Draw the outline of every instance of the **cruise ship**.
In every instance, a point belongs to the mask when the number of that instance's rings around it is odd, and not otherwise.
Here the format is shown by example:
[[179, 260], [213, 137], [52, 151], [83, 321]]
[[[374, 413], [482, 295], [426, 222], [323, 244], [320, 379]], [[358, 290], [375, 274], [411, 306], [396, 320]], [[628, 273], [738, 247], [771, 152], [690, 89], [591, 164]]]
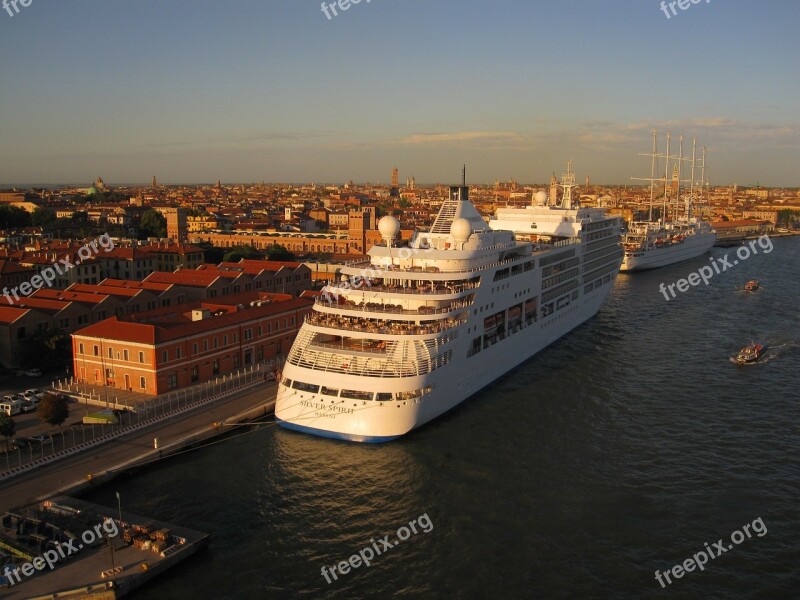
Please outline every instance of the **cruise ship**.
[[[678, 156], [670, 155], [670, 133], [667, 134], [666, 154], [658, 154], [657, 149], [657, 133], [654, 129], [652, 153], [642, 155], [651, 157], [651, 177], [640, 179], [650, 182], [650, 220], [630, 223], [622, 241], [625, 252], [621, 271], [632, 271], [658, 268], [700, 256], [709, 251], [716, 241], [717, 235], [709, 223], [691, 216], [695, 195], [695, 170], [697, 166], [696, 141], [693, 141], [691, 158], [683, 158], [683, 138], [680, 139], [680, 150]], [[660, 221], [653, 220], [653, 212], [656, 183], [664, 183]], [[681, 191], [683, 163], [687, 161], [691, 164], [690, 188], [682, 199]], [[700, 167], [701, 177], [699, 189], [701, 194], [705, 184], [705, 147]], [[657, 160], [665, 159], [664, 177], [656, 178]], [[666, 178], [672, 161], [672, 181]], [[668, 214], [674, 209], [673, 217], [668, 220]], [[671, 194], [674, 199], [667, 200]], [[681, 207], [684, 212], [680, 214]]]
[[401, 226], [395, 217], [384, 216], [378, 224], [383, 243], [368, 250], [369, 260], [341, 268], [341, 282], [325, 287], [302, 326], [283, 367], [275, 408], [276, 421], [282, 426], [311, 434], [359, 442], [385, 442], [399, 437], [445, 413], [596, 314], [604, 302], [619, 270], [623, 252], [620, 243], [621, 220], [598, 209], [572, 207], [569, 193], [556, 207], [543, 191], [535, 194], [531, 207], [499, 209], [488, 225], [470, 201], [466, 184], [451, 188], [429, 232], [416, 232], [407, 246], [394, 245]]

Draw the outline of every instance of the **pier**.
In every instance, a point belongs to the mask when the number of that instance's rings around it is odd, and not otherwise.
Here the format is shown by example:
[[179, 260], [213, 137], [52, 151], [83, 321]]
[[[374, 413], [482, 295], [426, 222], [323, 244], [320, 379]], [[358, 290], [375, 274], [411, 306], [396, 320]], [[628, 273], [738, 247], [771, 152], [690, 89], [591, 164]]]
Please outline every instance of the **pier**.
[[[60, 496], [36, 504], [17, 514], [7, 513], [2, 516], [3, 526], [0, 532], [0, 538], [6, 546], [18, 547], [30, 562], [68, 535], [75, 535], [75, 554], [60, 558], [55, 550], [51, 550], [53, 569], [45, 565], [41, 572], [37, 571], [27, 577], [20, 573], [21, 582], [13, 578], [14, 584], [3, 596], [9, 600], [71, 598], [90, 597], [108, 599], [124, 597], [154, 577], [206, 547], [209, 540], [208, 534], [114, 508], [99, 506], [74, 498]], [[117, 533], [90, 547], [79, 542], [82, 530], [91, 530], [91, 523], [102, 521], [115, 526], [107, 529]]]
[[[71, 496], [105, 484], [122, 475], [191, 448], [236, 429], [239, 424], [248, 424], [271, 415], [274, 411], [277, 383], [271, 382], [261, 384], [185, 414], [179, 419], [160, 422], [142, 431], [137, 431], [108, 443], [16, 476], [0, 489], [0, 514], [9, 515], [9, 525], [28, 511], [40, 510], [44, 503], [53, 502], [80, 510], [88, 510], [126, 524], [153, 524], [155, 530], [167, 529], [187, 542], [163, 557], [116, 541], [119, 552], [115, 549], [115, 565], [124, 569], [116, 574], [116, 587], [100, 574], [111, 569], [109, 548], [83, 551], [52, 571], [28, 578], [1, 593], [4, 598], [90, 598], [105, 599], [120, 598], [204, 547], [209, 542], [206, 534], [178, 525], [162, 523], [152, 516], [142, 516], [123, 512], [121, 519], [116, 509], [92, 506]], [[157, 437], [158, 447], [153, 444]]]

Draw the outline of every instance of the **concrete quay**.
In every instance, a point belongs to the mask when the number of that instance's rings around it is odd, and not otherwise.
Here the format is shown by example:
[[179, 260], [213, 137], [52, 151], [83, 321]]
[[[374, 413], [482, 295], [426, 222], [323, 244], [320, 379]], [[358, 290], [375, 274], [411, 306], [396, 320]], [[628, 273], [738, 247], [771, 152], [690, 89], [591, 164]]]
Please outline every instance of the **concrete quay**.
[[[274, 409], [277, 383], [271, 382], [260, 384], [209, 404], [197, 408], [175, 419], [168, 419], [74, 455], [18, 475], [5, 483], [0, 490], [0, 510], [7, 510], [61, 494], [74, 494], [104, 484], [120, 474], [156, 459], [171, 455], [207, 439], [226, 434], [231, 428], [225, 425], [250, 422], [271, 415]], [[153, 448], [156, 437], [159, 443], [158, 449]]]

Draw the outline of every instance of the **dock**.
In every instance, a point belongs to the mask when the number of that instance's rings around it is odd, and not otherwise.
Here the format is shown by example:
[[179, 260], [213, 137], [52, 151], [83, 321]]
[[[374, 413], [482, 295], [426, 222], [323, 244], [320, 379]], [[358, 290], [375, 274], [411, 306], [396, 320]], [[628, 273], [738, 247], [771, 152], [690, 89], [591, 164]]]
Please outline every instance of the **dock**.
[[[62, 558], [52, 549], [51, 556], [56, 556], [52, 570], [45, 564], [42, 571], [26, 576], [19, 571], [13, 585], [3, 593], [3, 597], [16, 600], [92, 597], [111, 600], [124, 597], [145, 584], [153, 578], [206, 547], [209, 540], [208, 534], [125, 511], [97, 505], [71, 497], [59, 496], [31, 506], [22, 511], [3, 515], [0, 536], [4, 546], [16, 548], [14, 562], [19, 566], [41, 556], [57, 542], [72, 539], [75, 551]], [[100, 543], [83, 545], [80, 541], [85, 532], [99, 526], [102, 533], [108, 537]]]
[[[80, 511], [111, 519], [118, 524], [120, 533], [114, 540], [114, 570], [109, 546], [83, 549], [51, 570], [26, 577], [6, 590], [0, 587], [0, 597], [17, 599], [28, 598], [44, 599], [89, 598], [100, 600], [121, 598], [145, 584], [151, 579], [201, 550], [208, 544], [209, 534], [124, 511], [120, 517], [117, 509], [93, 505], [72, 496], [107, 483], [115, 478], [234, 431], [241, 426], [248, 426], [274, 414], [276, 385], [274, 381], [235, 395], [218, 404], [201, 409], [181, 420], [168, 422], [108, 445], [101, 446], [59, 463], [44, 466], [11, 482], [0, 491], [1, 518], [0, 529], [0, 549], [18, 564], [28, 562], [53, 545], [53, 527], [34, 522], [43, 520], [37, 516], [49, 503], [67, 512]], [[171, 544], [171, 548], [160, 548], [164, 540], [139, 540], [146, 548], [138, 548], [122, 541], [123, 531], [135, 525], [145, 527], [151, 533], [168, 529], [172, 538], [185, 542]], [[43, 530], [33, 532], [34, 549], [29, 547], [31, 528]], [[155, 436], [159, 439], [158, 449], [151, 443]], [[16, 534], [24, 531], [23, 540], [17, 540]], [[88, 460], [92, 465], [90, 474], [86, 466]], [[153, 552], [153, 541], [159, 553]], [[34, 525], [24, 525], [29, 519]]]

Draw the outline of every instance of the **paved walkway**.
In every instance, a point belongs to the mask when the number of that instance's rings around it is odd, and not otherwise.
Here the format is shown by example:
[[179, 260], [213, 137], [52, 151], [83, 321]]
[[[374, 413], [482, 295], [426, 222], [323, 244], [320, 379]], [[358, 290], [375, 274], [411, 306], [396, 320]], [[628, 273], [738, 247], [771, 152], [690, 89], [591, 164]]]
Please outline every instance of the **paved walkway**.
[[274, 383], [264, 384], [196, 409], [182, 416], [177, 420], [169, 420], [87, 451], [42, 467], [16, 477], [3, 484], [0, 494], [0, 512], [26, 504], [36, 499], [52, 495], [65, 487], [85, 480], [90, 473], [99, 473], [126, 462], [153, 449], [153, 438], [158, 437], [161, 448], [206, 430], [212, 425], [273, 399], [278, 385]]

